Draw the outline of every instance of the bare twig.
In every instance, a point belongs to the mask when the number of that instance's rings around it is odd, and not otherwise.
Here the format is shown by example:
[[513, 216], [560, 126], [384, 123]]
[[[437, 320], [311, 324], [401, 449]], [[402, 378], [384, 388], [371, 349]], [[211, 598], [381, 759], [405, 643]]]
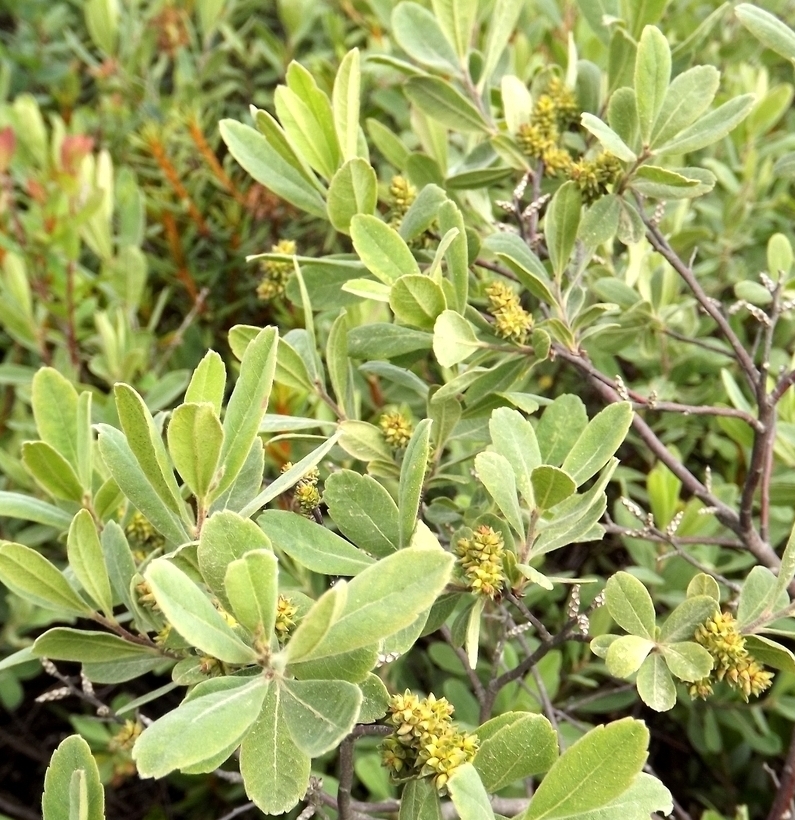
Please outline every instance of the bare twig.
[[787, 756], [780, 777], [780, 783], [770, 810], [766, 820], [783, 820], [788, 816], [789, 808], [795, 796], [795, 729], [794, 727]]

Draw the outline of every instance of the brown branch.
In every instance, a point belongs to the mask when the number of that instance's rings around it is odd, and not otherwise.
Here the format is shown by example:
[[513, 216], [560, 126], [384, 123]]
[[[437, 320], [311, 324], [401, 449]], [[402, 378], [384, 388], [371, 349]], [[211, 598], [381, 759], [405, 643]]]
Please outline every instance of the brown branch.
[[773, 803], [766, 820], [782, 820], [789, 815], [789, 809], [795, 795], [795, 729], [794, 727], [787, 756], [780, 777], [780, 782]]

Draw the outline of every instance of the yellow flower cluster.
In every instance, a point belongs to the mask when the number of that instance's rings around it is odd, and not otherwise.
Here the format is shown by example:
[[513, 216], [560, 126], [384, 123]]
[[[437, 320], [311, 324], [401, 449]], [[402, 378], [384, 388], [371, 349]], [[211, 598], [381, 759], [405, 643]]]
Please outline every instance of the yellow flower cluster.
[[495, 281], [487, 286], [486, 291], [489, 301], [489, 311], [495, 319], [494, 325], [497, 335], [520, 344], [524, 344], [533, 325], [533, 317], [521, 307], [518, 295], [506, 283]]
[[131, 543], [131, 547], [135, 560], [140, 563], [152, 551], [162, 548], [165, 544], [165, 538], [159, 533], [142, 513], [135, 511], [125, 529], [125, 534]]
[[758, 696], [771, 686], [773, 675], [762, 667], [747, 650], [744, 637], [740, 634], [737, 623], [732, 614], [719, 612], [697, 628], [694, 639], [709, 651], [715, 663], [710, 678], [695, 682], [690, 687], [691, 698], [700, 697], [704, 699], [712, 693], [711, 678], [721, 681], [725, 679], [732, 687], [739, 690], [747, 702], [751, 695]]
[[390, 224], [397, 230], [399, 227], [403, 217], [415, 200], [417, 195], [417, 190], [409, 181], [402, 176], [398, 175], [393, 177], [390, 183], [389, 192], [391, 199], [391, 213]]
[[444, 698], [436, 699], [433, 693], [422, 700], [407, 689], [403, 695], [394, 695], [390, 701], [387, 722], [395, 728], [395, 732], [383, 740], [380, 746], [382, 761], [395, 779], [431, 777], [440, 793], [445, 793], [448, 780], [459, 766], [472, 760], [478, 747], [477, 737], [455, 729], [452, 720], [453, 706]]
[[480, 526], [474, 532], [472, 538], [459, 539], [456, 546], [456, 551], [469, 586], [474, 593], [494, 598], [501, 592], [505, 579], [503, 568], [504, 544], [502, 535], [488, 526]]
[[592, 159], [582, 158], [576, 162], [572, 163], [568, 170], [569, 179], [573, 180], [580, 189], [586, 203], [591, 203], [607, 192], [607, 186], [615, 182], [621, 174], [622, 167], [619, 159], [609, 152], [602, 152]]
[[[319, 472], [317, 467], [312, 467], [296, 484], [293, 493], [294, 499], [302, 513], [308, 517], [312, 517], [313, 512], [320, 504], [322, 498], [317, 486], [319, 479]], [[282, 467], [282, 473], [286, 472], [294, 465], [288, 461]]]
[[278, 597], [275, 625], [275, 632], [281, 644], [295, 625], [295, 619], [297, 612], [297, 608], [289, 597], [280, 594]]
[[529, 122], [521, 125], [516, 136], [517, 142], [526, 155], [543, 161], [548, 174], [553, 177], [559, 172], [567, 172], [573, 162], [569, 154], [560, 144], [561, 134], [577, 116], [576, 100], [571, 90], [567, 88], [559, 78], [555, 77], [550, 80], [546, 93], [540, 95], [534, 105]]
[[[268, 301], [283, 295], [287, 279], [293, 270], [293, 263], [288, 261], [264, 260], [261, 265], [261, 270], [263, 274], [263, 278], [257, 289], [257, 295], [261, 300]], [[296, 243], [291, 240], [281, 240], [272, 246], [270, 253], [292, 255], [296, 253]]]
[[411, 423], [403, 414], [398, 411], [385, 413], [379, 420], [379, 426], [386, 442], [393, 450], [400, 450], [406, 447], [411, 438], [413, 427]]

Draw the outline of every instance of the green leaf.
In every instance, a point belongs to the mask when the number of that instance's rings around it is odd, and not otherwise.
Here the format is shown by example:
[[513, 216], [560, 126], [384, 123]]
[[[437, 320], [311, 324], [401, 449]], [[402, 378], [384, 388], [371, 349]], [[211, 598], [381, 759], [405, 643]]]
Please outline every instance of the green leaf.
[[90, 615], [92, 608], [72, 588], [59, 570], [38, 552], [20, 544], [7, 542], [0, 545], [0, 581], [12, 591], [26, 600], [46, 609], [82, 616]]
[[199, 568], [203, 577], [209, 588], [225, 607], [232, 607], [226, 593], [224, 583], [228, 566], [234, 561], [241, 558], [248, 552], [254, 550], [271, 550], [271, 541], [253, 521], [229, 510], [215, 512], [206, 520], [202, 529], [197, 550]]
[[641, 137], [644, 145], [649, 145], [652, 128], [662, 107], [669, 84], [671, 71], [671, 55], [668, 43], [664, 35], [655, 26], [647, 25], [643, 30], [639, 40], [634, 72], [634, 84]]
[[479, 110], [447, 81], [435, 77], [425, 76], [411, 77], [404, 87], [404, 91], [410, 102], [434, 120], [449, 128], [459, 132], [477, 132], [490, 134], [492, 129]]
[[87, 594], [97, 607], [103, 611], [108, 618], [113, 619], [113, 603], [110, 582], [102, 548], [94, 521], [88, 510], [82, 509], [75, 515], [67, 537], [67, 553], [69, 564], [77, 579]]
[[336, 230], [348, 234], [352, 218], [358, 214], [365, 215], [373, 215], [377, 202], [377, 178], [375, 172], [369, 163], [361, 158], [355, 157], [350, 159], [334, 174], [329, 187], [327, 203], [329, 221]]
[[717, 600], [708, 595], [694, 595], [687, 598], [672, 611], [665, 621], [661, 629], [660, 636], [660, 642], [669, 643], [692, 639], [698, 626], [703, 623], [714, 614], [718, 608]]
[[[353, 414], [352, 370], [348, 355], [347, 335], [348, 331], [347, 312], [343, 309], [334, 321], [329, 331], [326, 347], [326, 363], [329, 377], [333, 390], [343, 414]], [[262, 432], [262, 424], [259, 431]]]
[[205, 653], [225, 662], [235, 664], [247, 664], [256, 660], [256, 653], [241, 641], [207, 597], [186, 574], [166, 559], [155, 559], [147, 568], [144, 575], [163, 613], [172, 626], [185, 640]]
[[638, 672], [636, 682], [638, 693], [645, 704], [657, 712], [667, 711], [673, 708], [676, 703], [676, 690], [675, 685], [664, 659], [659, 653], [653, 653], [644, 660]]
[[633, 85], [634, 72], [637, 50], [637, 44], [634, 38], [621, 26], [615, 26], [612, 32], [609, 44], [608, 71], [609, 91], [613, 92], [620, 88]]
[[610, 405], [594, 416], [571, 447], [561, 466], [573, 479], [576, 485], [580, 486], [602, 468], [614, 454], [626, 436], [633, 419], [633, 411], [630, 403], [621, 401]]
[[388, 359], [412, 352], [431, 349], [433, 338], [432, 334], [391, 324], [381, 323], [373, 323], [351, 329], [348, 336], [350, 357], [364, 359]]
[[224, 688], [216, 689], [217, 681], [209, 681], [215, 690], [205, 694], [198, 690], [206, 684], [199, 684], [181, 705], [145, 729], [136, 742], [132, 754], [141, 777], [162, 777], [176, 769], [184, 769], [200, 763], [226, 749], [232, 750], [246, 735], [257, 717], [269, 688], [265, 679], [223, 678]]
[[329, 99], [319, 88], [315, 80], [307, 69], [293, 60], [288, 67], [286, 74], [286, 86], [277, 86], [273, 99], [278, 118], [289, 141], [308, 164], [325, 178], [330, 179], [339, 166], [341, 158], [340, 146], [334, 126], [334, 117]]
[[477, 454], [475, 458], [475, 469], [478, 477], [489, 493], [508, 522], [524, 541], [525, 531], [517, 496], [516, 482], [510, 462], [497, 452], [486, 451]]
[[[688, 598], [700, 596], [707, 596], [713, 599], [716, 606], [720, 601], [720, 589], [716, 580], [711, 576], [704, 573], [699, 573], [691, 579], [688, 585], [686, 593]], [[667, 634], [667, 630], [664, 624], [663, 630], [663, 634]]]
[[403, 169], [409, 156], [409, 151], [400, 138], [389, 128], [382, 124], [378, 119], [368, 118], [365, 122], [367, 133], [372, 143], [390, 164], [397, 169]]
[[260, 713], [250, 732], [243, 739], [240, 752], [240, 768], [246, 792], [261, 811], [268, 815], [282, 814], [295, 806], [307, 791], [311, 768], [311, 759], [297, 747], [288, 730], [281, 702], [283, 694], [281, 687], [274, 685], [269, 687]]
[[654, 640], [655, 624], [655, 614], [653, 602], [646, 588], [638, 579], [626, 572], [621, 571], [612, 576], [607, 582], [605, 589], [607, 609], [615, 622], [630, 634]]
[[[673, 810], [673, 804], [670, 792], [657, 778], [640, 772], [636, 777], [631, 786], [619, 796], [600, 808], [595, 810], [576, 814], [577, 820], [614, 820], [618, 817], [622, 820], [647, 820], [651, 816], [668, 816]], [[702, 820], [708, 820], [707, 812], [702, 816]], [[653, 815], [656, 810], [660, 815]]]
[[325, 658], [297, 663], [290, 663], [286, 670], [291, 676], [299, 680], [320, 680], [347, 681], [351, 683], [358, 684], [365, 679], [378, 663], [380, 644], [375, 644]]
[[453, 310], [444, 310], [438, 317], [434, 325], [433, 342], [433, 350], [438, 362], [443, 367], [450, 367], [463, 361], [482, 345], [475, 335], [471, 325], [463, 316]]
[[287, 647], [288, 662], [298, 662], [332, 656], [376, 643], [410, 625], [419, 615], [431, 606], [448, 581], [454, 560], [452, 555], [435, 547], [407, 547], [381, 560], [360, 573], [350, 582], [340, 581], [320, 598], [300, 623]]
[[164, 659], [157, 650], [131, 642], [112, 634], [82, 629], [57, 627], [47, 631], [36, 640], [33, 647], [34, 654], [39, 657], [83, 663], [94, 663], [146, 658], [152, 658], [161, 663]]
[[765, 47], [790, 60], [795, 62], [795, 32], [770, 12], [749, 3], [742, 3], [735, 8], [735, 13], [740, 21]]
[[494, 814], [489, 801], [489, 797], [480, 779], [478, 772], [470, 762], [458, 766], [446, 784], [453, 804], [461, 820], [494, 820]]
[[541, 510], [549, 510], [576, 492], [576, 485], [570, 476], [561, 469], [548, 465], [541, 465], [533, 470], [531, 477], [535, 504]]
[[506, 712], [484, 723], [476, 731], [480, 745], [473, 762], [488, 793], [493, 793], [519, 780], [545, 772], [552, 766], [558, 755], [557, 736], [551, 724], [544, 716], [525, 712]]
[[719, 71], [712, 66], [695, 66], [683, 72], [673, 79], [669, 86], [653, 127], [650, 140], [650, 148], [656, 149], [675, 137], [686, 128], [697, 121], [712, 103], [719, 85]]
[[677, 132], [678, 136], [666, 142], [660, 139], [655, 150], [656, 154], [671, 153], [681, 154], [699, 150], [723, 138], [748, 116], [756, 102], [756, 97], [752, 94], [745, 94], [728, 101], [694, 123], [688, 128]]
[[562, 276], [574, 248], [581, 215], [582, 199], [579, 188], [572, 180], [563, 184], [556, 192], [548, 208], [545, 220], [545, 233], [551, 264], [556, 277]]
[[273, 379], [278, 383], [299, 391], [310, 393], [314, 392], [315, 387], [303, 358], [293, 346], [284, 338], [279, 338], [277, 348], [277, 360]]
[[523, 7], [523, 0], [497, 0], [490, 15], [488, 30], [484, 54], [484, 62], [481, 76], [480, 85], [484, 87], [491, 77], [515, 29]]
[[61, 454], [48, 444], [43, 441], [23, 442], [21, 449], [22, 463], [38, 485], [54, 498], [81, 503], [83, 496], [83, 488], [73, 467]]
[[168, 541], [180, 545], [191, 540], [190, 536], [178, 514], [162, 500], [145, 475], [122, 432], [108, 425], [100, 424], [98, 444], [100, 453], [104, 462], [120, 490]]
[[77, 434], [76, 441], [77, 463], [77, 475], [83, 488], [90, 489], [92, 485], [93, 469], [93, 439], [92, 416], [92, 394], [87, 391], [82, 391], [78, 397], [77, 410]]
[[789, 585], [795, 575], [795, 526], [793, 526], [783, 553], [781, 559], [781, 564], [778, 571], [775, 587], [774, 600], [779, 597]]
[[379, 558], [390, 554], [400, 548], [399, 516], [397, 506], [388, 491], [372, 477], [343, 469], [331, 474], [325, 482], [323, 498], [329, 509], [329, 514], [342, 534], [361, 549]]
[[264, 645], [268, 645], [273, 632], [278, 596], [278, 560], [271, 550], [260, 549], [246, 552], [242, 558], [232, 561], [227, 567], [224, 584], [227, 596], [236, 619]]
[[778, 587], [776, 578], [770, 570], [761, 566], [754, 566], [746, 577], [741, 591], [737, 609], [737, 619], [740, 626], [745, 627], [760, 618], [771, 614], [774, 610], [779, 608], [776, 600], [777, 596], [776, 591]]
[[270, 327], [262, 330], [254, 340], [247, 346], [241, 362], [240, 373], [228, 403], [223, 423], [224, 440], [219, 459], [224, 475], [213, 490], [213, 497], [217, 497], [232, 484], [237, 477], [257, 436], [260, 423], [265, 412], [271, 389], [276, 363], [278, 333], [276, 328]]
[[221, 136], [233, 157], [255, 180], [288, 202], [311, 215], [322, 219], [326, 219], [326, 208], [323, 199], [315, 187], [307, 181], [306, 177], [282, 157], [264, 136], [251, 127], [230, 119], [223, 119], [219, 125]]
[[386, 713], [390, 698], [390, 694], [382, 680], [374, 673], [369, 673], [359, 686], [363, 694], [363, 700], [357, 721], [364, 724], [372, 723], [383, 717]]
[[442, 820], [441, 804], [436, 786], [430, 778], [409, 780], [405, 785], [401, 794], [400, 806], [398, 820]]
[[459, 312], [463, 312], [467, 306], [469, 275], [469, 252], [466, 227], [464, 223], [463, 215], [454, 202], [448, 200], [443, 203], [438, 212], [439, 229], [443, 237], [440, 249], [445, 241], [449, 238], [449, 243], [444, 252], [447, 268], [447, 277], [451, 283], [455, 299], [450, 300], [453, 305]]
[[185, 394], [185, 403], [210, 403], [213, 407], [216, 415], [220, 416], [226, 384], [226, 369], [222, 358], [215, 350], [209, 350], [202, 359], [193, 374]]
[[460, 72], [460, 64], [455, 51], [441, 29], [439, 22], [432, 12], [413, 2], [401, 2], [395, 6], [391, 16], [391, 23], [393, 35], [400, 48], [420, 65], [446, 72]]
[[405, 547], [409, 544], [417, 524], [417, 520], [430, 450], [430, 436], [432, 421], [424, 418], [416, 427], [407, 446], [402, 460], [398, 493], [399, 527], [400, 546]]
[[582, 113], [581, 118], [581, 125], [597, 138], [605, 150], [613, 154], [624, 162], [633, 162], [637, 161], [637, 156], [626, 144], [617, 133], [599, 118], [589, 113]]
[[31, 382], [31, 404], [36, 425], [40, 438], [66, 459], [73, 467], [77, 468], [77, 409], [78, 395], [72, 384], [60, 373], [52, 367], [43, 367], [36, 372]]
[[565, 751], [552, 767], [538, 787], [522, 820], [558, 820], [583, 816], [587, 812], [604, 806], [622, 794], [630, 787], [646, 761], [649, 733], [642, 721], [625, 718], [604, 726], [599, 726], [591, 730]]
[[360, 91], [361, 83], [360, 54], [358, 48], [354, 48], [346, 54], [339, 66], [335, 80], [332, 95], [332, 107], [336, 132], [342, 155], [342, 161], [347, 162], [357, 157], [359, 129]]
[[660, 650], [671, 673], [681, 680], [686, 681], [696, 681], [708, 676], [713, 667], [713, 659], [711, 654], [703, 647], [692, 641], [684, 641], [675, 643], [667, 643], [660, 646]]
[[761, 635], [748, 635], [745, 637], [747, 650], [758, 662], [770, 667], [791, 673], [795, 673], [795, 654], [786, 647]]
[[464, 64], [468, 55], [478, 8], [478, 0], [432, 0], [432, 8], [438, 22], [447, 39], [453, 46], [458, 57], [459, 64]]
[[336, 534], [299, 514], [283, 510], [266, 510], [258, 517], [258, 524], [277, 548], [289, 555], [297, 562], [311, 571], [329, 575], [354, 576], [374, 563], [372, 558]]
[[177, 470], [189, 488], [196, 496], [202, 505], [213, 483], [224, 439], [224, 432], [213, 405], [209, 403], [196, 404], [187, 403], [175, 408], [167, 429], [167, 437], [170, 454]]
[[362, 701], [362, 692], [355, 684], [340, 680], [292, 680], [284, 679], [281, 684], [282, 693], [282, 707], [288, 730], [298, 748], [311, 757], [317, 757], [336, 747], [351, 730], [356, 722]]
[[400, 322], [425, 330], [433, 330], [436, 319], [446, 308], [446, 301], [441, 287], [428, 276], [419, 274], [408, 274], [401, 277], [395, 281], [390, 290], [389, 301], [390, 307]]
[[621, 8], [619, 0], [578, 0], [578, 8], [590, 27], [603, 43], [607, 46], [611, 29], [609, 23], [612, 18], [621, 18]]
[[709, 170], [698, 168], [688, 168], [675, 170], [646, 165], [638, 169], [631, 182], [632, 188], [643, 196], [669, 200], [698, 197], [708, 192], [715, 186], [716, 178]]
[[533, 427], [518, 411], [508, 408], [498, 408], [493, 411], [489, 424], [489, 431], [495, 451], [510, 462], [519, 491], [529, 506], [534, 504], [534, 500], [531, 476], [533, 472], [542, 462], [538, 441]]
[[173, 468], [160, 433], [142, 397], [128, 385], [119, 383], [114, 386], [114, 393], [117, 410], [129, 449], [135, 457], [142, 472], [165, 506], [188, 522], [185, 509], [173, 472]]
[[608, 194], [600, 198], [590, 206], [583, 216], [578, 231], [578, 238], [589, 248], [595, 248], [611, 239], [617, 231], [621, 208], [619, 198], [613, 194]]
[[419, 274], [420, 270], [414, 256], [406, 243], [396, 231], [376, 216], [366, 215], [357, 215], [352, 218], [350, 228], [354, 248], [368, 269], [383, 283], [391, 285], [402, 275], [410, 273]]
[[80, 735], [71, 735], [61, 742], [53, 754], [45, 775], [42, 802], [42, 809], [44, 820], [105, 820], [105, 796], [97, 765], [87, 742]]
[[653, 641], [634, 635], [628, 635], [620, 637], [609, 645], [605, 658], [608, 672], [615, 677], [626, 679], [637, 672], [655, 645]]

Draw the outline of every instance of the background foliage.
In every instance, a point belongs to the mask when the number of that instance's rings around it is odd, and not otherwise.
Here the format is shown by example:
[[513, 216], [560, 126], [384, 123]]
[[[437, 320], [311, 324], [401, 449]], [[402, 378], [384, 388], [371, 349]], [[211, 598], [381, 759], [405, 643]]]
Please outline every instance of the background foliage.
[[281, 2], [34, 2], [2, 6], [0, 139], [1, 513], [0, 698], [3, 706], [0, 814], [23, 818], [44, 816], [229, 818], [247, 812], [415, 818], [650, 816], [782, 818], [793, 798], [791, 725], [795, 711], [792, 628], [794, 424], [792, 325], [795, 32], [791, 4], [587, 1]]

